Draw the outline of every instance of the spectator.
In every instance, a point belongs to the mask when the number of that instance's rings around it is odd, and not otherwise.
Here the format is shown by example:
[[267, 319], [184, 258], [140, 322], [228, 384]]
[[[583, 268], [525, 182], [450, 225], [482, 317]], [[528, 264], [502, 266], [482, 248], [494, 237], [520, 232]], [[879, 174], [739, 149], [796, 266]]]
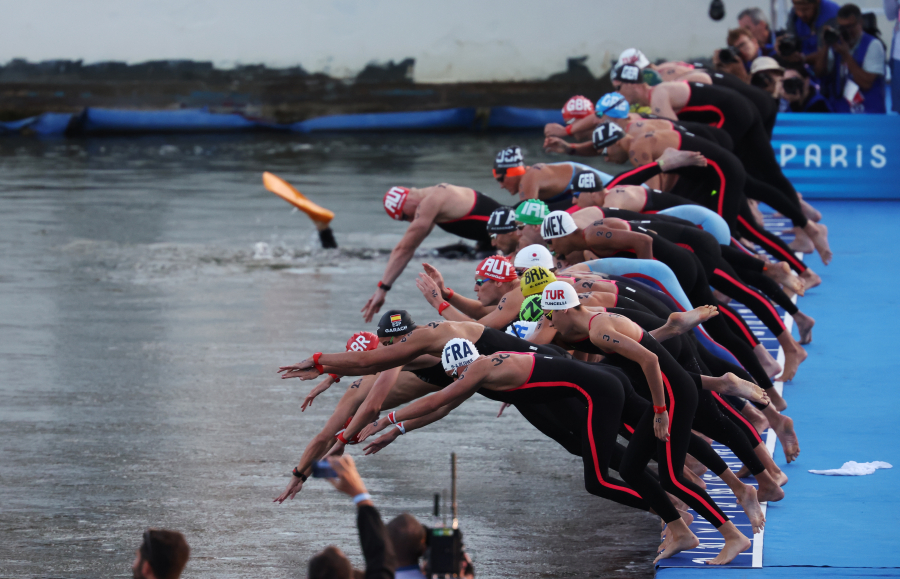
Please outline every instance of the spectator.
[[893, 111], [900, 112], [900, 1], [896, 0], [883, 0], [883, 5], [886, 17], [890, 20], [896, 20], [891, 45], [891, 54], [890, 63], [891, 69], [891, 85], [892, 107]]
[[773, 58], [765, 56], [761, 56], [753, 60], [750, 70], [751, 79], [750, 84], [758, 87], [770, 94], [772, 97], [777, 99], [780, 95], [781, 89], [781, 84], [785, 69]]
[[[353, 498], [358, 510], [357, 523], [362, 548], [367, 567], [363, 576], [367, 579], [393, 579], [395, 566], [394, 553], [384, 525], [356, 468], [352, 456], [346, 455], [339, 457], [330, 457], [329, 462], [339, 477], [327, 479], [335, 488]], [[308, 579], [351, 579], [355, 574], [348, 559], [337, 547], [330, 546], [310, 559], [308, 566]]]
[[182, 572], [190, 556], [190, 549], [184, 537], [180, 532], [158, 529], [148, 529], [144, 532], [142, 544], [136, 552], [136, 557], [132, 566], [134, 579], [178, 579]]
[[883, 44], [879, 40], [863, 31], [862, 15], [859, 7], [854, 4], [846, 4], [840, 8], [837, 17], [837, 28], [826, 27], [825, 39], [828, 46], [827, 59], [820, 56], [816, 62], [816, 74], [822, 79], [824, 95], [828, 98], [835, 112], [870, 113], [885, 113], [885, 87], [884, 83], [885, 51]]
[[783, 110], [790, 112], [811, 112], [828, 113], [832, 112], [831, 106], [821, 93], [818, 84], [812, 81], [811, 77], [806, 67], [798, 66], [796, 67], [788, 67], [785, 71], [782, 83], [782, 99], [786, 106]]
[[738, 23], [740, 27], [749, 31], [756, 41], [760, 49], [763, 56], [773, 56], [775, 53], [775, 37], [770, 27], [763, 10], [758, 8], [748, 8], [740, 12], [738, 16]]
[[761, 49], [755, 37], [746, 28], [736, 28], [729, 31], [727, 38], [727, 45], [734, 48], [742, 62], [745, 70], [749, 72], [752, 63], [757, 57], [761, 56]]
[[404, 513], [391, 520], [387, 525], [387, 531], [395, 553], [397, 562], [396, 579], [426, 579], [420, 570], [419, 561], [426, 550], [426, 531], [423, 525], [410, 514]]
[[[780, 36], [776, 43], [777, 52], [784, 59], [797, 64], [813, 64], [820, 47], [824, 45], [821, 38], [825, 26], [834, 23], [840, 6], [830, 0], [792, 0], [793, 5], [788, 17], [786, 27], [786, 35]], [[797, 50], [788, 50], [789, 45]]]

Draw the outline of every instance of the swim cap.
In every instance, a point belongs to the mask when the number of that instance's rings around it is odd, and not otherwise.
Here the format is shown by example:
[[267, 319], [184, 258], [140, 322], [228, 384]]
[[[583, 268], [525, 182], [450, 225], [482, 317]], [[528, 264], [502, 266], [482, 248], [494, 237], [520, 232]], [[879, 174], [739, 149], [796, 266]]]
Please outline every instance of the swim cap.
[[523, 155], [520, 148], [516, 146], [510, 146], [500, 151], [497, 155], [494, 162], [493, 175], [495, 179], [502, 176], [514, 176], [523, 175], [525, 171]]
[[529, 268], [535, 266], [540, 266], [550, 270], [555, 269], [555, 264], [552, 256], [549, 251], [545, 246], [538, 244], [534, 244], [524, 248], [517, 253], [514, 262], [515, 268]]
[[526, 321], [518, 320], [507, 326], [506, 333], [527, 341], [537, 328], [537, 323], [532, 321]]
[[596, 113], [598, 117], [605, 115], [614, 118], [627, 118], [629, 113], [630, 105], [623, 95], [617, 92], [612, 92], [606, 94], [598, 100], [596, 109]]
[[643, 82], [643, 79], [641, 75], [641, 68], [632, 64], [624, 64], [616, 66], [613, 70], [612, 80], [624, 83], [638, 84]]
[[409, 188], [403, 187], [393, 187], [384, 196], [383, 202], [385, 210], [392, 219], [398, 220], [402, 220], [402, 209], [410, 192]]
[[562, 113], [565, 124], [570, 125], [577, 119], [586, 117], [594, 113], [594, 106], [585, 96], [577, 95], [570, 98], [566, 103], [562, 109]]
[[541, 234], [544, 239], [552, 239], [566, 236], [575, 232], [578, 228], [571, 215], [563, 211], [552, 211], [544, 220], [542, 225]]
[[562, 310], [571, 308], [581, 304], [576, 291], [573, 286], [565, 282], [558, 281], [550, 284], [543, 290], [542, 297], [541, 306], [543, 310]]
[[501, 206], [493, 211], [489, 217], [486, 226], [486, 232], [489, 234], [499, 234], [511, 232], [517, 230], [515, 210], [511, 207], [505, 206]]
[[363, 352], [377, 348], [379, 344], [377, 336], [369, 332], [356, 332], [348, 341], [346, 345], [347, 351]]
[[649, 68], [642, 69], [642, 74], [643, 82], [651, 86], [655, 86], [663, 82], [662, 78], [657, 71]]
[[582, 193], [600, 191], [604, 187], [601, 180], [598, 177], [593, 171], [583, 170], [576, 173], [573, 177], [573, 183], [571, 189], [573, 193]]
[[625, 133], [623, 129], [616, 124], [611, 122], [605, 122], [596, 127], [592, 135], [592, 140], [595, 150], [600, 150], [610, 145], [615, 143], [625, 137]]
[[379, 338], [408, 333], [414, 330], [416, 326], [413, 320], [407, 311], [403, 310], [390, 310], [383, 315], [378, 324], [377, 335]]
[[542, 295], [540, 293], [536, 293], [525, 298], [520, 309], [519, 316], [520, 320], [528, 322], [537, 322], [543, 315], [541, 304]]
[[478, 357], [479, 353], [473, 342], [462, 338], [453, 338], [445, 344], [442, 355], [443, 370], [448, 371], [473, 363]]
[[550, 211], [547, 205], [542, 201], [535, 199], [528, 199], [518, 205], [515, 211], [516, 217], [516, 221], [526, 224], [533, 225], [540, 225], [543, 221]]
[[497, 255], [493, 255], [482, 260], [478, 265], [476, 269], [476, 276], [482, 278], [486, 278], [503, 283], [517, 280], [513, 264], [509, 262], [508, 258]]
[[627, 64], [635, 65], [641, 68], [647, 68], [651, 63], [641, 51], [635, 48], [630, 48], [623, 51], [620, 55], [616, 64], [616, 66]]
[[557, 281], [556, 276], [546, 268], [538, 266], [527, 269], [523, 275], [520, 283], [522, 294], [526, 297], [541, 293], [546, 286], [550, 283]]

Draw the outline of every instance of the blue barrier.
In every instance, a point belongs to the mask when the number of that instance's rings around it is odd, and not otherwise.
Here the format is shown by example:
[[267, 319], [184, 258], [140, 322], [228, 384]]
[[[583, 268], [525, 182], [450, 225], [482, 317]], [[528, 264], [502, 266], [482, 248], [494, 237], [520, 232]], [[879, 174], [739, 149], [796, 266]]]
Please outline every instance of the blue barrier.
[[487, 129], [542, 129], [548, 123], [554, 123], [563, 124], [562, 112], [557, 109], [550, 110], [542, 109], [530, 109], [515, 107], [507, 107], [503, 106], [491, 108]]
[[248, 119], [238, 114], [223, 114], [211, 113], [203, 109], [187, 109], [167, 111], [146, 111], [88, 108], [77, 118], [78, 129], [86, 133], [112, 133], [197, 132], [229, 132], [258, 130], [278, 127]]
[[397, 131], [420, 130], [468, 130], [474, 128], [475, 108], [456, 108], [433, 111], [339, 115], [327, 116], [291, 124], [286, 127], [292, 131], [304, 133], [323, 131]]

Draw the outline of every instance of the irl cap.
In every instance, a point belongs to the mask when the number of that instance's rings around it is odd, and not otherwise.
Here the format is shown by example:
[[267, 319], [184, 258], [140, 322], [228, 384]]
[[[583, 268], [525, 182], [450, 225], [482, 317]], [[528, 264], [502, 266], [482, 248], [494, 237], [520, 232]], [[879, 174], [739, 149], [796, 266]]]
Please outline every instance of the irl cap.
[[647, 68], [651, 63], [641, 51], [635, 48], [630, 48], [623, 51], [620, 55], [616, 64], [616, 66], [627, 64], [635, 65], [641, 68]]
[[550, 212], [549, 207], [542, 201], [535, 199], [528, 199], [519, 204], [515, 210], [515, 219], [519, 222], [530, 225], [540, 225], [544, 219]]
[[535, 266], [528, 269], [522, 277], [520, 283], [523, 296], [528, 297], [542, 293], [543, 289], [550, 283], [557, 281], [556, 276], [547, 269], [539, 266]]
[[494, 178], [498, 178], [508, 176], [516, 176], [523, 175], [526, 171], [524, 164], [524, 159], [520, 147], [514, 146], [510, 146], [500, 151], [495, 158], [493, 169], [493, 174]]
[[379, 338], [405, 334], [414, 330], [416, 326], [413, 320], [408, 312], [404, 310], [390, 310], [383, 315], [378, 324], [377, 331], [377, 335]]
[[513, 264], [509, 262], [508, 258], [497, 255], [493, 255], [482, 260], [478, 265], [476, 269], [476, 276], [489, 279], [503, 283], [517, 280], [517, 276], [515, 272]]
[[376, 349], [379, 344], [377, 336], [369, 332], [356, 332], [348, 341], [346, 345], [346, 350], [349, 351], [362, 352]]
[[616, 124], [611, 122], [605, 122], [596, 127], [592, 135], [592, 140], [595, 150], [600, 150], [615, 143], [625, 137], [625, 133], [623, 129]]
[[493, 211], [490, 215], [486, 225], [486, 232], [489, 234], [501, 234], [511, 232], [517, 230], [515, 210], [511, 207], [505, 206], [501, 206]]
[[621, 64], [623, 65], [618, 65], [613, 69], [612, 80], [624, 83], [638, 84], [643, 82], [643, 78], [641, 74], [641, 68], [633, 64]]
[[395, 220], [402, 220], [402, 210], [410, 191], [407, 187], [392, 187], [384, 196], [383, 202], [385, 210], [390, 217]]
[[565, 282], [557, 281], [546, 286], [543, 291], [542, 295], [541, 306], [543, 310], [565, 310], [581, 304], [576, 291], [573, 286]]
[[552, 239], [566, 236], [577, 231], [578, 227], [570, 214], [563, 211], [552, 211], [544, 220], [542, 226], [541, 234], [544, 239]]
[[570, 98], [566, 103], [562, 109], [562, 115], [566, 125], [572, 124], [577, 119], [586, 117], [594, 113], [594, 107], [590, 100], [581, 95], [577, 95]]
[[525, 298], [520, 309], [519, 316], [520, 320], [528, 322], [537, 322], [543, 314], [541, 306], [541, 301], [542, 297], [541, 293], [536, 293]]
[[604, 188], [603, 183], [595, 172], [587, 170], [576, 172], [573, 178], [573, 183], [571, 188], [573, 193], [585, 193], [599, 191]]
[[448, 371], [471, 364], [479, 357], [479, 353], [475, 345], [471, 341], [461, 338], [453, 338], [445, 344], [442, 355], [443, 370]]
[[529, 268], [535, 266], [540, 266], [550, 270], [555, 269], [555, 263], [552, 256], [549, 251], [545, 246], [538, 244], [534, 244], [524, 248], [517, 252], [514, 263], [516, 268]]
[[598, 117], [605, 115], [614, 118], [622, 119], [628, 117], [630, 109], [630, 105], [623, 95], [617, 92], [612, 92], [604, 95], [599, 99], [596, 108], [596, 113]]

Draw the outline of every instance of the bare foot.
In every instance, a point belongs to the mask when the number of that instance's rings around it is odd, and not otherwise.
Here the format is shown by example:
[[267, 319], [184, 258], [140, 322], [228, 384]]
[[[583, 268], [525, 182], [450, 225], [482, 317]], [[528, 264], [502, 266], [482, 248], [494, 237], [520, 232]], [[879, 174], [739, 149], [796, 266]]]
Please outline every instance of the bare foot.
[[741, 413], [756, 429], [760, 434], [770, 427], [768, 420], [763, 413], [750, 404], [746, 404], [741, 411]]
[[[688, 527], [694, 521], [694, 517], [689, 511], [685, 510], [678, 510], [682, 520]], [[666, 535], [667, 526], [662, 518], [660, 520], [662, 527], [661, 533], [660, 535], [661, 539], [665, 539]], [[657, 550], [657, 554], [663, 551], [663, 545], [661, 544]]]
[[700, 543], [698, 538], [690, 531], [682, 518], [669, 524], [667, 529], [666, 538], [660, 548], [662, 550], [654, 560], [654, 564], [662, 559], [669, 558], [682, 551], [693, 549], [697, 547]]
[[749, 401], [764, 404], [769, 400], [766, 391], [757, 385], [751, 382], [743, 380], [731, 372], [729, 372], [715, 380], [718, 387], [716, 391], [721, 394], [731, 395], [747, 399]]
[[815, 246], [812, 240], [804, 230], [798, 227], [794, 227], [792, 230], [795, 236], [795, 239], [787, 245], [792, 251], [799, 252], [806, 254], [811, 254], [815, 250]]
[[782, 374], [773, 380], [777, 381], [787, 382], [792, 380], [795, 376], [800, 364], [808, 357], [808, 353], [793, 338], [788, 332], [783, 332], [777, 339], [781, 345], [785, 355], [784, 370]]
[[[713, 559], [705, 562], [710, 565], [724, 565], [729, 563], [739, 554], [750, 548], [752, 544], [750, 540], [734, 527], [730, 521], [719, 530], [725, 535], [725, 545], [718, 555]], [[722, 531], [726, 525], [730, 525], [734, 532]]]
[[689, 509], [688, 505], [678, 498], [670, 493], [667, 493], [668, 498], [675, 508], [680, 511], [686, 511]]
[[713, 317], [717, 316], [719, 312], [716, 306], [704, 305], [687, 312], [672, 312], [668, 318], [667, 324], [675, 330], [679, 334], [683, 334]]
[[797, 325], [798, 330], [800, 337], [799, 343], [803, 345], [811, 343], [812, 339], [812, 329], [815, 324], [815, 320], [809, 316], [799, 311], [794, 315], [792, 316]]
[[777, 502], [783, 499], [785, 494], [781, 487], [768, 471], [763, 471], [760, 475], [756, 477], [757, 481], [759, 487], [757, 491], [757, 499], [761, 502]]
[[805, 294], [805, 289], [803, 281], [797, 276], [786, 262], [779, 262], [767, 265], [764, 274], [783, 286], [785, 290], [789, 290], [801, 296]]
[[697, 486], [705, 490], [707, 486], [706, 483], [689, 468], [686, 465], [683, 470], [684, 478], [688, 479]]
[[804, 200], [801, 198], [800, 202], [802, 211], [805, 216], [810, 220], [816, 222], [821, 221], [822, 216], [820, 212]]
[[785, 399], [779, 393], [774, 387], [767, 390], [767, 394], [770, 400], [770, 406], [776, 411], [780, 412], [786, 409], [788, 405]]
[[809, 268], [801, 274], [800, 277], [803, 281], [806, 290], [816, 287], [822, 283], [821, 277], [816, 274], [811, 268]]
[[753, 351], [769, 378], [773, 378], [782, 372], [782, 368], [775, 359], [762, 344], [759, 344], [753, 348]]
[[828, 265], [832, 259], [833, 255], [828, 242], [828, 228], [823, 224], [817, 224], [809, 221], [804, 229], [808, 235], [820, 257], [824, 265]]
[[687, 454], [685, 458], [685, 467], [691, 470], [696, 476], [701, 476], [707, 472], [708, 468], [697, 460], [696, 458], [689, 454]]
[[677, 150], [673, 148], [667, 148], [657, 161], [661, 169], [666, 172], [679, 168], [693, 166], [704, 167], [708, 164], [706, 158], [699, 152]]
[[[748, 485], [744, 485], [740, 493], [735, 495], [738, 503], [742, 507], [751, 523], [754, 534], [758, 533], [765, 527], [765, 516], [762, 512], [757, 495], [757, 490], [752, 486]], [[784, 494], [779, 487], [777, 490]]]
[[[747, 199], [749, 208], [753, 216], [756, 220], [757, 224], [764, 224], [764, 216], [759, 208], [759, 204], [757, 200]], [[778, 215], [776, 212], [776, 216]]]
[[746, 465], [742, 465], [742, 467], [735, 473], [736, 477], [740, 479], [750, 477], [751, 473], [749, 469]]
[[780, 469], [777, 470], [779, 471], [772, 476], [774, 480], [779, 487], [782, 487], [788, 483], [789, 479], [787, 475]]
[[793, 421], [790, 417], [779, 415], [780, 419], [773, 420], [770, 416], [770, 423], [778, 438], [782, 445], [786, 460], [789, 463], [797, 460], [800, 450], [798, 439], [793, 427]]

